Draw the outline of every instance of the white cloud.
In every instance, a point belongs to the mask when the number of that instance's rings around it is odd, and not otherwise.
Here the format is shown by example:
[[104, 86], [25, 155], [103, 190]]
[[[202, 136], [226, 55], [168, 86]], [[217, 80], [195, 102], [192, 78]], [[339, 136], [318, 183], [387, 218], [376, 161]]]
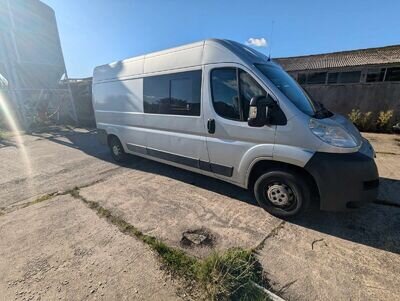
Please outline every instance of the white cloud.
[[267, 46], [267, 42], [265, 38], [250, 38], [246, 41], [246, 45], [250, 46], [259, 47], [265, 47]]

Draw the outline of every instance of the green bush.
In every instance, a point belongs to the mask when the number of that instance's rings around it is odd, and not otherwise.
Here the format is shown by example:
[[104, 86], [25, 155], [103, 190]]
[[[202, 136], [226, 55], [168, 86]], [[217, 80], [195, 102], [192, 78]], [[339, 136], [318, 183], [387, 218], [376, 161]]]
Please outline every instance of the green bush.
[[392, 128], [394, 124], [393, 119], [394, 110], [389, 110], [387, 111], [383, 111], [379, 112], [376, 123], [377, 127], [378, 130], [382, 132], [388, 132], [392, 131]]
[[352, 109], [352, 110], [348, 115], [348, 117], [352, 123], [359, 127], [361, 123], [362, 114], [359, 109]]
[[376, 115], [371, 112], [367, 112], [363, 113], [358, 109], [353, 109], [348, 115], [348, 117], [360, 131], [369, 132], [373, 132], [388, 133], [392, 132], [392, 128], [395, 123], [393, 118], [394, 114], [394, 110], [381, 111]]

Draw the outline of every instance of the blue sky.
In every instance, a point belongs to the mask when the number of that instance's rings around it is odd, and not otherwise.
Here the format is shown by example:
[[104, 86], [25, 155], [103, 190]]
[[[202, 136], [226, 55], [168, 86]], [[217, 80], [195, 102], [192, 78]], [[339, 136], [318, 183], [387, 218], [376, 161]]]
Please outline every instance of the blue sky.
[[[277, 57], [310, 54], [400, 44], [400, 1], [354, 0], [317, 1], [305, 0], [279, 0], [273, 1], [249, 0], [243, 1], [201, 0], [197, 1], [185, 0], [152, 0], [143, 1], [129, 0], [41, 0], [55, 9], [66, 64], [70, 77], [82, 77], [91, 76], [93, 68], [98, 65], [129, 57], [188, 43], [212, 37], [232, 39], [243, 43], [250, 38], [265, 38], [268, 44], [272, 44], [272, 56]], [[274, 22], [273, 36], [271, 40], [271, 26]], [[268, 48], [258, 48], [263, 52], [268, 53]]]

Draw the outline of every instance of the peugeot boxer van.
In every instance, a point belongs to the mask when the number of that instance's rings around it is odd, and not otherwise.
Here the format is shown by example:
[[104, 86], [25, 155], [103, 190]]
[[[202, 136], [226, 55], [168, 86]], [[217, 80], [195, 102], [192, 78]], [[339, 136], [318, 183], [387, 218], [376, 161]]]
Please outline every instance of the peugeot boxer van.
[[126, 160], [129, 153], [209, 176], [252, 190], [260, 206], [273, 215], [283, 217], [293, 216], [305, 210], [312, 198], [318, 198], [321, 210], [340, 211], [376, 199], [379, 180], [373, 149], [349, 120], [328, 110], [321, 104], [311, 98], [293, 78], [269, 58], [251, 48], [233, 41], [211, 39], [96, 67], [94, 71], [93, 82], [93, 102], [97, 127], [101, 138], [110, 148], [113, 158], [119, 162]]

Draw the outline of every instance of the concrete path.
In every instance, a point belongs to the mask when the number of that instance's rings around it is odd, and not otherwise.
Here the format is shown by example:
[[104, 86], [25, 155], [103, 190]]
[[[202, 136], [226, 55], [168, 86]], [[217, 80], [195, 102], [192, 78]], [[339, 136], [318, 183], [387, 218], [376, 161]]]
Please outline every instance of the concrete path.
[[379, 134], [371, 133], [364, 133], [365, 137], [370, 140], [374, 147], [376, 152], [376, 161], [378, 166], [381, 179], [380, 184], [380, 188], [379, 199], [383, 201], [396, 204], [400, 206], [400, 135]]
[[0, 216], [0, 300], [161, 300], [180, 300], [176, 293], [178, 286], [160, 270], [157, 258], [147, 247], [140, 242], [119, 232], [116, 227], [111, 226], [104, 220], [100, 218], [80, 201], [65, 195]]
[[[131, 165], [133, 170], [122, 175], [117, 175], [101, 183], [82, 189], [80, 194], [90, 200], [98, 202], [102, 205], [148, 234], [154, 235], [171, 245], [184, 248], [188, 252], [198, 256], [204, 256], [215, 250], [225, 250], [230, 247], [238, 246], [248, 248], [259, 246], [259, 257], [275, 291], [285, 298], [297, 300], [396, 300], [400, 294], [400, 209], [374, 204], [351, 213], [332, 214], [314, 210], [306, 215], [288, 222], [273, 217], [254, 204], [249, 195], [242, 190], [231, 185], [160, 164], [140, 159]], [[202, 228], [213, 237], [212, 247], [195, 247], [185, 248], [181, 243], [182, 236], [185, 231], [191, 231]]]
[[[289, 222], [274, 218], [257, 206], [249, 193], [233, 185], [137, 157], [129, 165], [122, 167], [113, 163], [106, 148], [97, 143], [93, 132], [84, 130], [58, 130], [51, 133], [25, 136], [25, 145], [31, 160], [32, 176], [28, 179], [17, 149], [9, 143], [0, 148], [0, 270], [7, 270], [0, 277], [0, 296], [15, 297], [22, 291], [29, 291], [53, 298], [71, 299], [61, 281], [66, 281], [81, 299], [92, 298], [91, 290], [96, 288], [95, 295], [101, 298], [104, 271], [111, 267], [109, 278], [121, 284], [121, 296], [131, 296], [137, 289], [143, 298], [149, 298], [153, 287], [167, 299], [178, 298], [179, 284], [170, 281], [160, 270], [152, 252], [140, 243], [119, 233], [80, 202], [67, 196], [58, 197], [24, 208], [24, 204], [44, 194], [67, 190], [79, 185], [81, 195], [105, 207], [146, 233], [157, 237], [196, 256], [203, 257], [215, 250], [222, 250], [237, 246], [248, 248], [257, 247], [259, 256], [273, 289], [286, 299], [295, 300], [400, 300], [400, 212], [399, 203], [400, 157], [398, 153], [396, 136], [372, 136], [377, 153], [377, 160], [383, 183], [379, 198], [390, 205], [373, 204], [350, 213], [331, 214], [312, 210], [307, 214]], [[200, 229], [211, 237], [206, 246], [188, 247], [181, 243], [183, 232]], [[129, 265], [133, 272], [118, 272], [126, 259], [136, 263]], [[116, 282], [109, 290], [114, 297], [120, 290]], [[138, 254], [143, 254], [144, 266], [134, 260]], [[67, 264], [63, 273], [55, 259]], [[144, 284], [139, 287], [138, 276], [143, 273]], [[89, 290], [90, 280], [98, 286]], [[116, 261], [105, 260], [109, 253]], [[159, 281], [167, 284], [160, 287], [154, 284]], [[119, 258], [119, 252], [125, 255]]]

